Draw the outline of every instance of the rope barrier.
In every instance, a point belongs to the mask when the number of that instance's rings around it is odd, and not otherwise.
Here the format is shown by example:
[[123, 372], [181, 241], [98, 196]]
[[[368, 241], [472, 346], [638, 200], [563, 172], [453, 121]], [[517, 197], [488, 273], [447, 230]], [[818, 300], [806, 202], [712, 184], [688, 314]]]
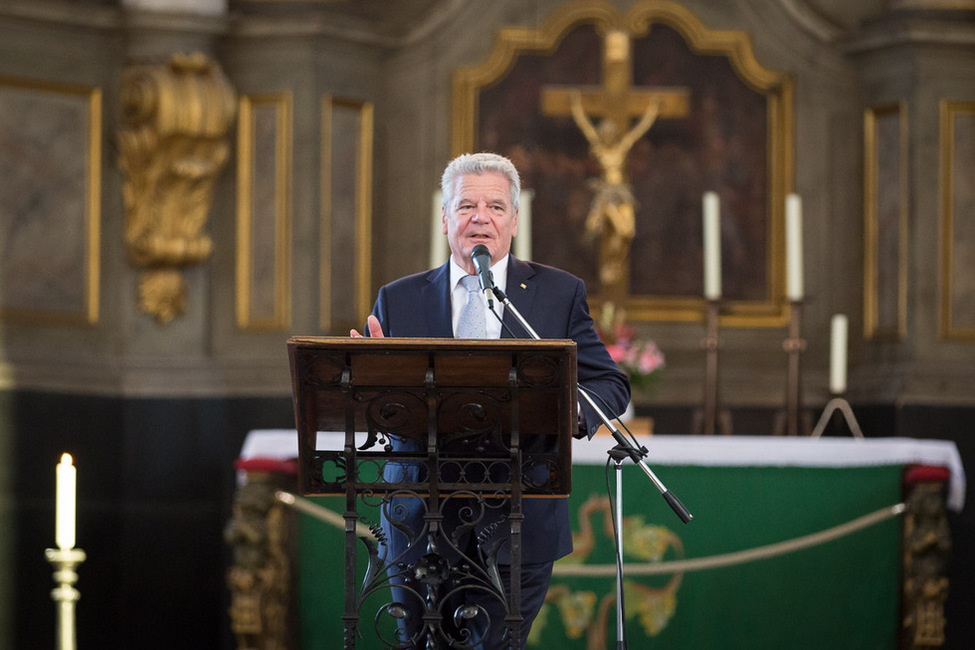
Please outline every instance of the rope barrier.
[[[726, 567], [769, 558], [790, 553], [832, 541], [902, 514], [906, 508], [905, 504], [900, 503], [878, 510], [845, 523], [819, 532], [773, 544], [735, 552], [696, 559], [667, 561], [647, 564], [624, 564], [624, 573], [630, 576], [646, 576], [684, 572]], [[562, 564], [556, 562], [552, 574], [562, 577], [611, 577], [616, 575], [616, 565], [584, 565]]]
[[[906, 507], [904, 503], [897, 503], [825, 530], [777, 543], [745, 550], [702, 558], [635, 564], [624, 564], [624, 572], [630, 576], [649, 576], [727, 567], [770, 558], [794, 552], [829, 542], [903, 514]], [[276, 491], [275, 496], [280, 502], [341, 529], [345, 529], [345, 520], [341, 515], [304, 498], [285, 491]], [[616, 574], [616, 565], [598, 565], [570, 564], [557, 562], [553, 568], [553, 575], [564, 577], [610, 577]], [[372, 531], [364, 525], [356, 522], [356, 534], [361, 537], [374, 538]]]
[[[344, 531], [346, 524], [344, 517], [333, 511], [317, 504], [303, 497], [297, 496], [289, 492], [278, 490], [275, 494], [275, 498], [284, 504], [338, 528]], [[358, 522], [356, 522], [356, 533], [358, 537], [364, 537], [371, 540], [375, 540], [375, 536], [368, 526]]]

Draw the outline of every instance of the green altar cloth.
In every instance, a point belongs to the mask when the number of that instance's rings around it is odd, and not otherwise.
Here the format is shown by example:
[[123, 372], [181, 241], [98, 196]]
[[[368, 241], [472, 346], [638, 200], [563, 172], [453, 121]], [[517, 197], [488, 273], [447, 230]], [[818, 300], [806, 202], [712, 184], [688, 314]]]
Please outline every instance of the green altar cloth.
[[[629, 648], [747, 648], [751, 649], [894, 648], [896, 641], [900, 570], [900, 526], [894, 518], [825, 545], [731, 566], [644, 577], [637, 575], [640, 566], [660, 560], [706, 558], [771, 544], [824, 530], [899, 501], [902, 472], [896, 466], [836, 469], [673, 466], [657, 472], [671, 490], [675, 491], [696, 518], [688, 525], [681, 524], [638, 469], [624, 466], [624, 598]], [[584, 498], [598, 507], [591, 517], [594, 542], [590, 551], [587, 544], [556, 566], [550, 597], [531, 633], [537, 648], [613, 648], [616, 640], [615, 576], [562, 576], [559, 571], [579, 553], [584, 566], [614, 568], [612, 539], [605, 530], [606, 504], [598, 503], [606, 492], [603, 467], [583, 466], [578, 469], [572, 504], [574, 530], [586, 529], [578, 515]], [[567, 620], [562, 611], [574, 611], [577, 618]]]

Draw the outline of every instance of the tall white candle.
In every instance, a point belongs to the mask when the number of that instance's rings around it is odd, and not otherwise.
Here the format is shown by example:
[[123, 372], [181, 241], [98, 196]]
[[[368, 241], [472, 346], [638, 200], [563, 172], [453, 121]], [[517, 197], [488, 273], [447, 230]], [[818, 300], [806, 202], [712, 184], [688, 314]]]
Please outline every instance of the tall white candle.
[[803, 299], [804, 289], [802, 243], [802, 208], [801, 199], [798, 194], [791, 193], [786, 198], [786, 247], [787, 277], [786, 296], [791, 301], [798, 301]]
[[63, 550], [73, 549], [75, 543], [76, 505], [76, 469], [72, 463], [72, 458], [70, 454], [64, 453], [61, 458], [61, 462], [56, 466], [56, 545]]
[[839, 395], [845, 393], [847, 386], [846, 372], [847, 368], [848, 326], [847, 316], [842, 314], [835, 314], [832, 318], [831, 327], [830, 369], [829, 380], [829, 389], [832, 394]]
[[523, 188], [520, 195], [518, 220], [517, 225], [517, 234], [514, 239], [513, 244], [513, 251], [518, 258], [522, 260], [531, 260], [532, 242], [532, 202], [534, 191], [530, 189]]
[[432, 215], [429, 264], [431, 268], [436, 268], [442, 265], [446, 261], [449, 254], [446, 238], [443, 234], [442, 229], [442, 190], [436, 189], [432, 196]]
[[719, 198], [717, 192], [707, 191], [703, 196], [704, 266], [704, 295], [707, 300], [716, 300], [721, 298], [721, 248]]

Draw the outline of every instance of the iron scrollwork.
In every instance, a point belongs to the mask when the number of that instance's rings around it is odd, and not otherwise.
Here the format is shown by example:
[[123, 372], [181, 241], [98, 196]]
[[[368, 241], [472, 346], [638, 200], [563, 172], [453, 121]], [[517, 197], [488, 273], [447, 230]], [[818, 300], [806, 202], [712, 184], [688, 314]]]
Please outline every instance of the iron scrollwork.
[[[378, 639], [387, 648], [442, 647], [469, 649], [502, 633], [516, 647], [521, 636], [521, 576], [522, 496], [567, 496], [570, 480], [568, 445], [577, 427], [575, 396], [575, 347], [571, 342], [495, 341], [476, 346], [453, 340], [295, 338], [289, 342], [296, 392], [296, 417], [303, 454], [299, 478], [303, 494], [345, 496], [345, 566], [344, 647], [352, 649], [363, 635]], [[341, 449], [308, 449], [320, 431], [342, 432]], [[364, 548], [367, 562], [364, 571], [356, 560]], [[368, 524], [371, 535], [360, 533], [362, 523]]]

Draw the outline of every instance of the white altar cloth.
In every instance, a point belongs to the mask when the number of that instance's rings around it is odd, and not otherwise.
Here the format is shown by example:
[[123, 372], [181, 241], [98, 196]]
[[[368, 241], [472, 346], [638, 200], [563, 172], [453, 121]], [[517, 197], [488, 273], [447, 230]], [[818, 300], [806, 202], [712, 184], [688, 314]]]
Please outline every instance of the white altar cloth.
[[[906, 438], [812, 438], [802, 437], [654, 435], [639, 441], [650, 450], [645, 462], [651, 469], [656, 465], [791, 467], [852, 467], [919, 464], [946, 467], [950, 472], [947, 506], [955, 511], [962, 511], [965, 502], [966, 476], [957, 447], [953, 441]], [[292, 429], [253, 430], [248, 434], [240, 454], [241, 459], [261, 458], [284, 459], [296, 458], [298, 453], [297, 432]], [[599, 435], [590, 440], [573, 440], [573, 463], [584, 464], [598, 464], [606, 461], [606, 451], [615, 443], [609, 436]], [[319, 432], [317, 449], [336, 450], [343, 448], [344, 432]], [[365, 434], [356, 434], [359, 443], [365, 440]]]

